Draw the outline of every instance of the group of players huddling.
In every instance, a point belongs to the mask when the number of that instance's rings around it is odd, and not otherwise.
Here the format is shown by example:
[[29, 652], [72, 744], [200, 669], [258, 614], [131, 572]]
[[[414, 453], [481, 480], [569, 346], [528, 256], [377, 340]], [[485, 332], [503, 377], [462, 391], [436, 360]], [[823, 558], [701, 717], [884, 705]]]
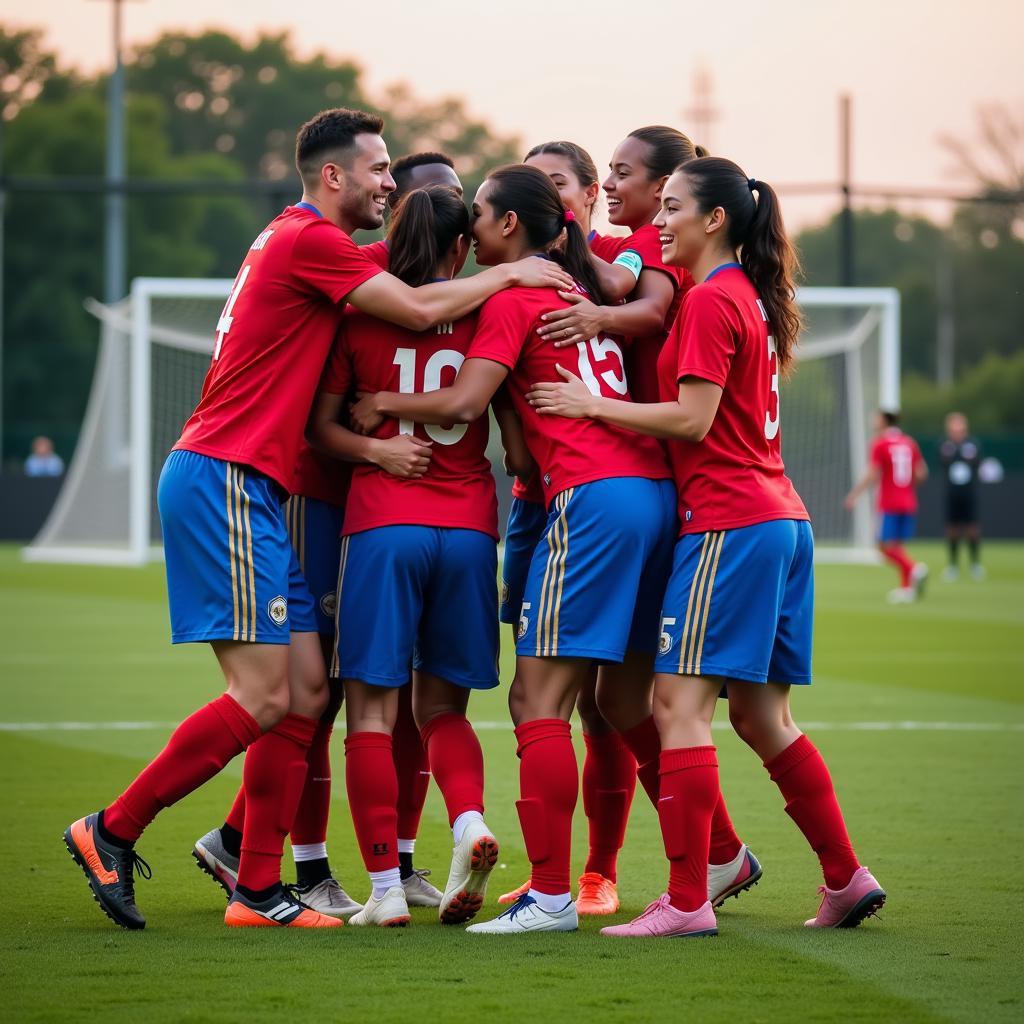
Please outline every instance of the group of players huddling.
[[[471, 691], [497, 687], [498, 620], [512, 625], [518, 658], [508, 700], [521, 762], [518, 812], [532, 873], [497, 918], [467, 928], [478, 935], [576, 930], [579, 915], [617, 911], [616, 865], [637, 778], [659, 815], [669, 867], [668, 890], [632, 922], [602, 929], [607, 936], [674, 937], [718, 934], [714, 907], [758, 882], [762, 866], [734, 831], [721, 790], [710, 725], [719, 699], [727, 697], [731, 724], [761, 760], [823, 868], [822, 901], [810, 927], [853, 927], [883, 904], [885, 893], [854, 853], [824, 760], [790, 715], [789, 687], [811, 683], [812, 528], [781, 461], [779, 384], [792, 362], [801, 322], [792, 292], [795, 262], [773, 189], [667, 127], [639, 128], [617, 146], [602, 184], [591, 156], [569, 141], [537, 145], [521, 163], [492, 170], [467, 208], [450, 159], [421, 153], [390, 166], [379, 117], [339, 108], [318, 114], [298, 132], [296, 159], [304, 193], [252, 242], [218, 323], [212, 363], [198, 405], [165, 464], [158, 486], [173, 642], [210, 642], [226, 678], [227, 692], [183, 721], [157, 756], [112, 804], [69, 825], [63, 838], [105, 913], [125, 928], [145, 927], [134, 897], [134, 873], [150, 874], [134, 845], [157, 813], [199, 787], [245, 750], [242, 788], [224, 823], [196, 842], [194, 857], [228, 891], [228, 926], [407, 925], [410, 906], [435, 906], [444, 924], [466, 923], [480, 911], [500, 846], [484, 819], [484, 757], [466, 711]], [[331, 780], [328, 741], [344, 695], [346, 786], [355, 832], [373, 890], [362, 906], [333, 879], [325, 844]], [[430, 775], [442, 791], [454, 837], [450, 875], [442, 893], [413, 864], [414, 839]], [[486, 445], [491, 408], [517, 485], [506, 534], [500, 609], [496, 589], [497, 505]], [[578, 707], [587, 746], [582, 788], [591, 842], [576, 901], [570, 891], [570, 834], [580, 781], [568, 720]], [[620, 237], [597, 235], [590, 222], [602, 188]], [[391, 204], [387, 241], [359, 248], [350, 233], [380, 227]], [[283, 887], [280, 860], [290, 833], [299, 883]], [[457, 280], [471, 244], [482, 272]]]

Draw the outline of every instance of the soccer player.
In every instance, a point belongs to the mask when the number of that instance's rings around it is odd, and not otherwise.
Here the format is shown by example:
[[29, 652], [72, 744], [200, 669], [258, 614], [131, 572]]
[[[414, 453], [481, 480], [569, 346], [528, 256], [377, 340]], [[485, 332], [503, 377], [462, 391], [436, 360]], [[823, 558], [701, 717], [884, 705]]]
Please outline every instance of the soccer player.
[[[400, 688], [407, 687], [409, 663], [413, 664], [412, 704], [433, 774], [446, 801], [454, 842], [451, 871], [438, 911], [442, 923], [460, 923], [473, 917], [480, 908], [499, 846], [483, 819], [483, 756], [465, 712], [471, 690], [497, 687], [498, 630], [495, 581], [497, 566], [497, 510], [494, 481], [487, 455], [488, 421], [422, 428], [418, 437], [411, 421], [386, 420], [374, 438], [364, 439], [339, 425], [349, 393], [396, 389], [406, 394], [435, 389], [458, 372], [472, 339], [477, 317], [471, 315], [426, 332], [411, 332], [359, 312], [346, 317], [314, 408], [311, 429], [319, 447], [341, 458], [358, 457], [385, 438], [404, 435], [421, 447], [410, 478], [395, 477], [369, 465], [355, 467], [345, 516], [338, 589], [336, 676], [344, 681], [347, 714], [346, 783], [357, 839], [374, 889], [363, 910], [350, 919], [350, 925], [407, 925], [410, 915], [399, 872], [395, 777], [392, 758], [392, 737]], [[412, 285], [457, 275], [468, 252], [469, 214], [460, 196], [449, 187], [432, 186], [410, 192], [394, 213], [389, 233], [391, 265], [395, 274]]]
[[[504, 301], [484, 304], [470, 351], [453, 385], [424, 395], [383, 392], [363, 398], [352, 411], [360, 430], [373, 430], [382, 414], [427, 423], [473, 422], [506, 381], [537, 468], [549, 512], [545, 533], [531, 560], [519, 621], [516, 674], [523, 689], [517, 733], [522, 798], [516, 803], [532, 868], [530, 889], [495, 921], [470, 926], [475, 934], [574, 930], [579, 919], [570, 894], [570, 826], [580, 784], [568, 717], [593, 662], [620, 662], [633, 650], [654, 651], [657, 640], [657, 606], [667, 570], [675, 521], [667, 463], [658, 444], [603, 425], [575, 424], [538, 417], [523, 400], [531, 381], [553, 377], [555, 360], [566, 356], [536, 334], [543, 311], [568, 304], [554, 295], [515, 290]], [[583, 229], [563, 204], [549, 177], [535, 167], [514, 165], [492, 172], [475, 197], [473, 235], [477, 261], [486, 266], [528, 255], [561, 260], [590, 295], [601, 295]], [[614, 339], [601, 336], [580, 344], [574, 354], [581, 373], [595, 392], [628, 403], [621, 347]]]
[[967, 416], [958, 412], [950, 412], [945, 419], [945, 438], [940, 446], [939, 453], [945, 472], [946, 486], [946, 535], [949, 553], [949, 563], [943, 573], [943, 580], [954, 581], [959, 578], [959, 548], [961, 540], [966, 539], [969, 551], [971, 576], [975, 579], [983, 579], [985, 574], [980, 561], [980, 527], [977, 502], [977, 486], [981, 452], [979, 443], [969, 436]]
[[661, 739], [659, 812], [670, 870], [668, 890], [631, 923], [601, 930], [611, 936], [678, 937], [717, 934], [716, 918], [708, 894], [707, 868], [713, 810], [720, 794], [711, 723], [724, 682], [727, 689], [731, 721], [739, 736], [753, 748], [786, 798], [786, 808], [818, 856], [825, 876], [822, 904], [810, 927], [852, 927], [883, 904], [886, 895], [853, 851], [825, 762], [793, 721], [789, 706], [790, 686], [810, 684], [813, 601], [813, 537], [805, 508], [785, 473], [781, 457], [779, 382], [791, 362], [801, 320], [791, 285], [796, 259], [785, 233], [775, 192], [728, 160], [701, 157], [684, 164], [667, 182], [657, 220], [666, 262], [689, 268], [697, 284], [685, 297], [678, 322], [661, 355], [662, 402], [647, 405], [608, 401], [591, 393], [576, 375], [561, 369], [565, 384], [537, 384], [528, 396], [539, 411], [631, 428], [640, 434], [668, 439], [679, 502], [680, 532], [662, 614], [662, 635], [656, 667], [655, 712]]
[[212, 361], [197, 408], [165, 463], [158, 489], [168, 579], [172, 642], [210, 642], [224, 675], [228, 691], [181, 723], [164, 749], [112, 804], [69, 825], [63, 838], [103, 910], [121, 927], [140, 929], [146, 924], [134, 897], [134, 871], [149, 872], [134, 844], [156, 814], [207, 781], [250, 745], [244, 768], [246, 808], [238, 881], [224, 916], [230, 926], [336, 927], [341, 921], [309, 910], [282, 889], [279, 872], [284, 839], [292, 823], [307, 770], [307, 753], [327, 701], [327, 682], [309, 594], [288, 537], [283, 509], [313, 396], [345, 303], [420, 330], [464, 316], [493, 293], [511, 285], [566, 285], [572, 280], [555, 265], [534, 261], [494, 268], [473, 278], [412, 288], [363, 257], [349, 236], [354, 229], [379, 227], [393, 182], [378, 116], [337, 108], [317, 114], [297, 135], [296, 162], [303, 185], [302, 202], [287, 208], [251, 243], [218, 324]]
[[895, 566], [900, 574], [900, 586], [889, 593], [890, 603], [912, 603], [923, 595], [929, 569], [925, 563], [914, 563], [904, 545], [914, 536], [918, 503], [916, 487], [927, 478], [927, 466], [914, 439], [905, 434], [898, 426], [898, 414], [892, 411], [880, 410], [875, 415], [875, 438], [872, 444], [868, 467], [847, 496], [844, 503], [847, 509], [852, 509], [863, 492], [871, 486], [878, 486], [878, 507], [881, 519], [878, 545], [883, 557]]

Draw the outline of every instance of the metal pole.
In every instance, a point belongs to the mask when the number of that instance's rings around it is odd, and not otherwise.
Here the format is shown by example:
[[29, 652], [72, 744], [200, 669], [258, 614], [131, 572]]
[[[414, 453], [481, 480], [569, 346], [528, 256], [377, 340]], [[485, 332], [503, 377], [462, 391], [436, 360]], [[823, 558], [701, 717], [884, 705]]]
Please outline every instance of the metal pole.
[[851, 153], [852, 149], [851, 128], [851, 97], [845, 94], [840, 96], [840, 163], [842, 206], [839, 228], [839, 284], [846, 287], [853, 286], [855, 282], [854, 261], [854, 234], [853, 213], [851, 203]]
[[108, 84], [108, 116], [106, 162], [106, 173], [108, 188], [105, 205], [106, 211], [104, 277], [104, 295], [107, 305], [120, 301], [126, 294], [125, 196], [119, 187], [124, 182], [125, 174], [124, 87], [124, 69], [121, 56], [122, 24], [122, 0], [113, 0], [113, 29], [114, 69]]
[[2, 475], [4, 462], [4, 409], [3, 394], [4, 380], [3, 376], [4, 306], [4, 295], [3, 290], [5, 265], [4, 260], [4, 229], [5, 221], [6, 189], [3, 185], [4, 139], [5, 125], [3, 115], [3, 97], [0, 93], [0, 475]]

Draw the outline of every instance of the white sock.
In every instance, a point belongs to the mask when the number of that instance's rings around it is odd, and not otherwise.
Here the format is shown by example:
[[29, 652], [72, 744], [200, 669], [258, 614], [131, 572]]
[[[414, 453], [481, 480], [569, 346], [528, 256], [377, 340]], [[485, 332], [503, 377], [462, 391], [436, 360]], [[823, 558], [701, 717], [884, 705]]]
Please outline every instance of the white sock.
[[483, 822], [483, 815], [478, 811], [472, 810], [461, 813], [456, 819], [452, 827], [453, 836], [456, 843], [460, 842], [469, 823], [475, 821]]
[[413, 854], [415, 851], [415, 838], [411, 839], [404, 839], [398, 838], [398, 853]]
[[394, 887], [401, 887], [400, 869], [398, 867], [379, 872], [369, 872], [369, 877], [372, 884], [372, 897], [379, 900], [390, 889]]
[[292, 845], [293, 858], [296, 863], [328, 858], [326, 841], [322, 843]]
[[563, 894], [553, 895], [541, 893], [531, 888], [528, 893], [536, 902], [540, 909], [549, 913], [555, 913], [563, 910], [571, 900], [571, 894], [567, 892]]

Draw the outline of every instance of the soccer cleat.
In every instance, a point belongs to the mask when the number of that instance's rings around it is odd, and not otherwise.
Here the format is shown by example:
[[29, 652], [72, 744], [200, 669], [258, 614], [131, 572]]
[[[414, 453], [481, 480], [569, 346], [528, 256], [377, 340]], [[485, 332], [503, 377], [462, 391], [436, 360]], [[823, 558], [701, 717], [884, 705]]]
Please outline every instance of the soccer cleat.
[[229, 853], [224, 847], [219, 827], [214, 828], [195, 843], [192, 853], [198, 867], [222, 887], [229, 900], [236, 886], [240, 859]]
[[465, 931], [477, 934], [520, 934], [528, 932], [551, 932], [574, 931], [578, 929], [578, 919], [576, 905], [570, 900], [562, 910], [554, 912], [543, 911], [537, 904], [535, 899], [526, 892], [511, 906], [494, 920], [483, 922], [469, 926]]
[[898, 587], [889, 592], [888, 597], [888, 602], [892, 604], [913, 603], [916, 599], [917, 594], [914, 587]]
[[404, 927], [410, 923], [410, 916], [404, 888], [400, 886], [393, 886], [386, 891], [382, 897], [376, 899], [371, 895], [366, 904], [361, 910], [349, 919], [348, 924], [357, 926]]
[[529, 892], [531, 885], [531, 879], [529, 879], [516, 888], [509, 892], [500, 895], [498, 899], [498, 904], [510, 904], [514, 903], [523, 895]]
[[960, 572], [958, 567], [949, 564], [943, 571], [942, 578], [944, 582], [954, 582], [958, 580], [960, 575]]
[[229, 900], [225, 913], [225, 924], [230, 927], [278, 927], [282, 926], [304, 928], [338, 927], [343, 925], [342, 920], [318, 912], [306, 906], [289, 893], [284, 887], [280, 886], [270, 897], [261, 901], [252, 900], [236, 889]]
[[929, 567], [924, 563], [915, 563], [911, 572], [911, 585], [916, 599], [918, 600], [924, 597], [927, 581], [929, 574]]
[[412, 874], [401, 881], [405, 891], [408, 906], [436, 908], [440, 906], [443, 897], [443, 893], [425, 879], [431, 874], [429, 869], [415, 869]]
[[729, 897], [735, 897], [756, 885], [762, 876], [763, 870], [759, 862], [746, 845], [742, 844], [739, 852], [735, 858], [727, 864], [721, 865], [708, 864], [708, 899], [714, 909], [718, 909]]
[[619, 900], [616, 884], [597, 872], [586, 872], [578, 879], [578, 896], [576, 902], [577, 915], [607, 915], [616, 913], [619, 908]]
[[644, 912], [632, 921], [625, 924], [601, 928], [601, 934], [606, 936], [648, 938], [658, 937], [675, 938], [716, 936], [718, 932], [714, 911], [709, 900], [694, 912], [683, 912], [670, 905], [668, 894], [664, 894], [649, 905]]
[[347, 919], [364, 908], [351, 898], [334, 878], [328, 878], [309, 888], [303, 888], [297, 885], [286, 887], [289, 893], [307, 907], [325, 915]]
[[147, 879], [151, 877], [151, 868], [135, 851], [133, 847], [123, 848], [104, 841], [97, 827], [98, 813], [93, 813], [73, 823], [63, 832], [63, 840], [71, 856], [84, 872], [97, 903], [110, 919], [125, 929], [140, 930], [145, 927], [145, 919], [135, 904], [134, 873]]
[[440, 921], [445, 924], [463, 923], [473, 918], [482, 907], [489, 875], [498, 859], [499, 846], [483, 821], [478, 819], [468, 823], [460, 841], [454, 845], [449, 876], [438, 910]]
[[823, 898], [816, 917], [805, 922], [805, 927], [834, 928], [853, 928], [868, 916], [872, 916], [885, 904], [886, 894], [866, 867], [859, 867], [843, 890], [830, 890], [825, 885], [818, 888]]
[[975, 563], [971, 565], [970, 572], [972, 579], [979, 581], [986, 579], [986, 571], [983, 565], [979, 563]]

